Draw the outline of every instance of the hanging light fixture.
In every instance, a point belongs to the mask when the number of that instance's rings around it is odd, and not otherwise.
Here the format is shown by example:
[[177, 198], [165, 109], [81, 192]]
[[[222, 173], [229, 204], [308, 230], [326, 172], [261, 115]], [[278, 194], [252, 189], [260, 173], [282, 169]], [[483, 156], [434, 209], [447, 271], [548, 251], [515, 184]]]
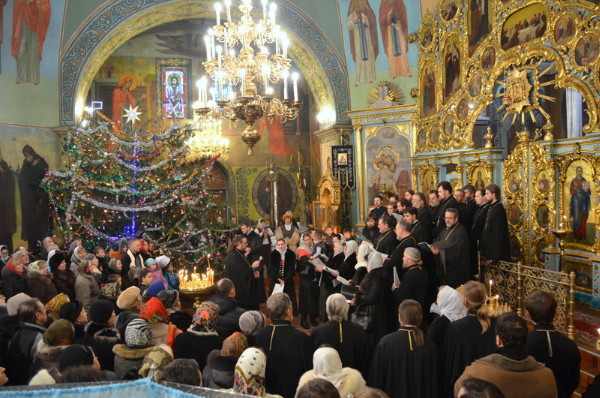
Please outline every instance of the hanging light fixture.
[[[215, 3], [216, 25], [209, 29], [204, 39], [206, 48], [206, 60], [203, 64], [212, 81], [210, 89], [207, 78], [199, 81], [199, 99], [194, 105], [195, 114], [201, 117], [211, 116], [243, 121], [247, 124], [240, 137], [248, 147], [248, 155], [253, 155], [253, 147], [260, 139], [260, 134], [254, 127], [256, 120], [264, 117], [269, 123], [278, 117], [282, 123], [297, 118], [302, 105], [298, 98], [298, 73], [289, 73], [291, 61], [288, 57], [289, 38], [276, 23], [276, 4], [262, 0], [262, 18], [255, 22], [251, 15], [252, 8], [252, 0], [243, 0], [239, 7], [242, 14], [239, 22], [233, 22], [231, 15], [231, 0], [224, 0], [223, 4]], [[288, 97], [288, 81], [291, 77], [293, 88], [293, 99]], [[225, 8], [225, 21], [221, 24], [221, 14]], [[273, 44], [275, 48], [272, 53], [268, 46]], [[275, 93], [282, 91], [281, 99]]]
[[193, 125], [193, 134], [186, 143], [189, 151], [187, 157], [187, 161], [192, 161], [209, 158], [214, 158], [218, 156], [225, 161], [229, 156], [229, 139], [222, 137], [222, 119], [216, 119], [210, 115], [206, 117], [201, 117], [196, 115]]

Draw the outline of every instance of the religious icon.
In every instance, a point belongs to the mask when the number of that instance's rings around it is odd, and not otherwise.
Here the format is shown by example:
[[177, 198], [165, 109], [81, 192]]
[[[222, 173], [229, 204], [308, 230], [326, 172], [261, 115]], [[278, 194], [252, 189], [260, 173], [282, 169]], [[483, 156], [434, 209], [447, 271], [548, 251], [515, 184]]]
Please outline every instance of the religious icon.
[[473, 174], [475, 177], [474, 179], [472, 176], [471, 180], [474, 181], [473, 184], [474, 185], [476, 189], [480, 190], [481, 189], [485, 189], [486, 185], [486, 184], [483, 178], [483, 168], [479, 167], [478, 167], [474, 170]]
[[528, 79], [528, 75], [526, 70], [521, 70], [513, 69], [506, 74], [505, 81], [505, 93], [503, 98], [503, 102], [508, 112], [520, 113], [527, 106], [531, 105], [530, 98], [530, 94], [533, 87]]
[[433, 27], [430, 25], [426, 25], [423, 30], [423, 31], [420, 43], [423, 48], [428, 47], [433, 41]]
[[457, 108], [457, 117], [460, 121], [464, 121], [467, 117], [469, 112], [469, 102], [467, 98], [462, 98], [459, 102]]
[[455, 40], [447, 42], [444, 53], [444, 100], [446, 101], [452, 97], [457, 92], [460, 87], [461, 75], [461, 56]]
[[388, 59], [389, 73], [391, 78], [412, 76], [407, 54], [408, 50], [408, 26], [407, 11], [404, 0], [382, 0], [380, 5], [379, 14], [379, 21], [384, 49]]
[[516, 236], [512, 235], [511, 235], [509, 239], [509, 244], [511, 257], [513, 260], [517, 260], [521, 257], [522, 247], [520, 241]]
[[422, 109], [423, 116], [428, 116], [432, 114], [436, 111], [436, 79], [434, 70], [432, 66], [427, 66], [423, 69], [422, 88], [422, 105], [421, 109]]
[[184, 78], [183, 71], [173, 71], [167, 76], [167, 81], [163, 82], [164, 91], [163, 106], [165, 118], [185, 118], [186, 100], [185, 102], [184, 84], [181, 83]]
[[554, 28], [554, 38], [557, 44], [561, 45], [565, 45], [569, 43], [575, 36], [577, 32], [576, 22], [575, 17], [571, 14], [565, 14], [560, 17], [557, 21]]
[[518, 193], [520, 190], [520, 186], [521, 180], [519, 175], [515, 172], [512, 172], [509, 177], [508, 188], [511, 193]]
[[421, 129], [418, 134], [417, 137], [417, 146], [420, 148], [424, 148], [426, 145], [426, 131], [425, 129]]
[[50, 21], [51, 13], [51, 4], [50, 0], [15, 0], [13, 8], [12, 52], [17, 64], [17, 84], [27, 82], [37, 85], [40, 83], [40, 62], [42, 58], [43, 47]]
[[547, 205], [543, 204], [544, 205], [539, 206], [536, 211], [536, 219], [537, 223], [540, 227], [545, 228], [549, 225], [549, 209]]
[[448, 136], [452, 135], [454, 128], [454, 120], [453, 116], [450, 114], [445, 117], [443, 125], [444, 126], [443, 131], [444, 134]]
[[536, 3], [525, 7], [517, 11], [509, 16], [504, 23], [502, 28], [501, 45], [505, 51], [517, 45], [520, 45], [532, 40], [542, 37], [546, 30], [547, 22], [546, 7], [540, 3]]
[[591, 64], [596, 61], [600, 53], [600, 40], [597, 34], [593, 33], [589, 33], [581, 37], [577, 42], [575, 46], [575, 60], [578, 65], [582, 66], [586, 66]]
[[[591, 187], [589, 181], [584, 173], [584, 169], [581, 163], [573, 164], [568, 169], [575, 167], [575, 176], [570, 180], [569, 191], [570, 196], [569, 201], [569, 216], [572, 220], [572, 229], [575, 240], [587, 240], [587, 223], [590, 211], [592, 210], [591, 205]], [[573, 170], [567, 170], [567, 176], [571, 175]]]
[[477, 74], [473, 76], [469, 82], [468, 86], [469, 94], [472, 97], [478, 97], [481, 92], [483, 81], [483, 75], [481, 74]]
[[337, 154], [337, 162], [338, 166], [347, 166], [348, 164], [348, 154], [344, 152]]
[[491, 8], [489, 5], [489, 0], [471, 0], [467, 3], [469, 4], [468, 20], [469, 34], [468, 38], [469, 42], [469, 54], [472, 55], [481, 41], [489, 34], [491, 21]]
[[137, 87], [137, 81], [133, 75], [129, 74], [123, 74], [120, 78], [118, 86], [113, 90], [112, 103], [112, 119], [114, 123], [113, 129], [120, 132], [122, 129], [123, 109], [127, 104], [132, 108], [136, 106], [136, 101], [132, 93], [132, 91]]
[[441, 15], [442, 17], [445, 21], [449, 21], [453, 19], [456, 15], [457, 13], [457, 8], [456, 1], [454, 0], [447, 0], [443, 2]]
[[435, 189], [436, 187], [434, 176], [432, 171], [430, 170], [426, 170], [423, 174], [422, 178], [421, 189], [422, 192], [426, 193], [430, 191]]
[[439, 141], [440, 134], [440, 130], [439, 126], [434, 126], [431, 131], [430, 134], [430, 142], [433, 144], [437, 144]]
[[545, 261], [545, 255], [543, 251], [545, 248], [549, 246], [548, 241], [544, 239], [542, 239], [537, 242], [535, 246], [535, 250], [537, 254], [537, 258], [539, 262], [544, 263]]
[[508, 221], [513, 225], [517, 225], [520, 223], [521, 219], [521, 211], [519, 206], [515, 203], [514, 203], [510, 205], [509, 204], [508, 213]]
[[350, 48], [353, 59], [355, 63], [356, 73], [355, 72], [356, 86], [365, 83], [371, 83], [375, 80], [376, 72], [376, 67], [375, 62], [379, 52], [376, 19], [374, 12], [370, 5], [368, 0], [351, 0], [349, 5], [346, 25], [349, 32]]
[[494, 47], [487, 47], [484, 51], [482, 55], [481, 60], [482, 68], [485, 70], [490, 70], [495, 65], [496, 61], [495, 51]]
[[542, 171], [538, 176], [538, 188], [541, 193], [547, 193], [550, 189], [550, 182], [547, 177], [548, 173], [547, 171]]

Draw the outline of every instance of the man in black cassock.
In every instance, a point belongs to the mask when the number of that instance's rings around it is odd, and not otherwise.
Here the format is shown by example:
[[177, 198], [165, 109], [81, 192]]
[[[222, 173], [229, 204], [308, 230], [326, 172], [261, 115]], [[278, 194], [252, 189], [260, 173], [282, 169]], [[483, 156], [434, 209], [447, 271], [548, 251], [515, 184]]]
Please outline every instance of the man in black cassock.
[[433, 238], [433, 230], [436, 226], [439, 214], [440, 202], [440, 198], [439, 198], [437, 190], [431, 190], [428, 195], [429, 201], [428, 209], [430, 213], [431, 217], [431, 222], [432, 226], [431, 231]]
[[0, 245], [6, 245], [9, 253], [13, 253], [12, 236], [16, 231], [16, 219], [15, 196], [15, 180], [11, 169], [0, 153]]
[[477, 253], [480, 249], [479, 247], [484, 225], [489, 207], [488, 203], [485, 200], [485, 190], [480, 189], [475, 192], [475, 201], [477, 209], [473, 217], [472, 225], [470, 233], [471, 265], [471, 273], [472, 277], [478, 274], [478, 257]]
[[415, 239], [417, 243], [426, 242], [431, 244], [431, 239], [430, 234], [419, 218], [419, 213], [417, 209], [413, 207], [410, 207], [405, 210], [403, 214], [406, 221], [410, 223], [411, 227], [410, 233]]
[[466, 228], [468, 233], [470, 233], [472, 226], [473, 222], [473, 218], [478, 208], [478, 207], [474, 199], [475, 193], [475, 189], [472, 185], [468, 184], [463, 187], [465, 201], [464, 201], [462, 214], [460, 215], [461, 219], [461, 224]]
[[390, 256], [393, 252], [398, 244], [394, 230], [396, 223], [395, 218], [391, 216], [386, 214], [378, 220], [378, 226], [380, 235], [377, 241], [374, 245], [374, 249], [379, 252]]
[[338, 293], [334, 293], [326, 300], [326, 310], [329, 321], [321, 324], [317, 327], [311, 330], [311, 339], [314, 347], [319, 347], [325, 344], [331, 346], [339, 353], [343, 367], [348, 367], [359, 370], [362, 374], [363, 378], [367, 379], [371, 362], [373, 348], [371, 342], [363, 328], [357, 324], [348, 320], [348, 314], [349, 306], [344, 296]]
[[383, 206], [383, 200], [382, 196], [378, 195], [376, 196], [375, 196], [373, 200], [374, 202], [374, 208], [369, 212], [374, 214], [379, 219], [388, 212], [386, 206]]
[[[416, 247], [418, 242], [415, 239], [411, 234], [410, 229], [410, 225], [405, 219], [396, 224], [395, 231], [395, 236], [399, 242], [398, 242], [396, 247], [390, 256], [384, 260], [384, 267], [389, 269], [388, 276], [388, 280], [390, 287], [393, 282], [393, 269], [395, 269], [399, 277], [401, 277], [403, 270], [403, 258], [405, 249], [409, 247]], [[396, 312], [397, 306], [394, 312]]]
[[489, 184], [486, 188], [485, 200], [489, 203], [489, 207], [481, 236], [480, 244], [481, 256], [488, 260], [496, 261], [499, 260], [510, 261], [508, 224], [506, 212], [501, 202], [500, 188], [495, 184]]
[[[243, 223], [240, 227], [243, 236], [246, 236], [248, 244], [245, 250], [248, 261], [251, 263], [259, 259], [262, 249], [262, 240], [259, 234], [254, 231], [249, 224]], [[262, 303], [266, 302], [266, 295], [264, 285], [264, 270], [262, 266], [257, 268], [259, 277], [254, 279], [257, 298], [258, 302]], [[264, 264], [264, 258], [262, 262]]]
[[370, 387], [381, 389], [391, 397], [408, 397], [431, 398], [436, 397], [437, 389], [437, 383], [435, 383], [437, 372], [435, 349], [428, 340], [422, 345], [418, 346], [415, 337], [415, 326], [418, 327], [420, 322], [411, 325], [399, 315], [399, 321], [402, 326], [399, 330], [383, 337], [377, 345], [373, 357], [368, 383]]
[[48, 194], [39, 186], [48, 169], [48, 164], [31, 146], [25, 145], [22, 150], [24, 157], [23, 164], [19, 174], [18, 181], [19, 186], [21, 203], [22, 225], [21, 237], [28, 242], [28, 246], [30, 250], [34, 250], [40, 241], [48, 234], [49, 202]]
[[236, 294], [235, 299], [239, 301], [244, 308], [248, 310], [253, 310], [258, 309], [258, 301], [256, 293], [256, 286], [254, 279], [258, 277], [256, 269], [260, 266], [260, 261], [257, 260], [252, 263], [249, 262], [245, 253], [247, 245], [247, 238], [241, 235], [236, 235], [233, 239], [230, 246], [231, 249], [228, 254], [225, 261], [225, 268], [223, 271], [223, 277], [228, 278], [234, 283]]
[[421, 224], [428, 232], [430, 235], [433, 228], [431, 211], [426, 207], [426, 201], [424, 193], [416, 192], [412, 197], [412, 206], [416, 208], [418, 212], [418, 217], [417, 217]]
[[449, 207], [445, 212], [445, 223], [446, 227], [434, 242], [433, 246], [445, 247], [441, 249], [434, 247], [431, 248], [432, 253], [437, 256], [436, 261], [441, 284], [456, 288], [463, 284], [470, 279], [470, 258], [469, 237], [464, 227], [459, 222], [458, 210]]
[[556, 300], [550, 293], [537, 290], [528, 297], [525, 303], [525, 307], [530, 316], [535, 323], [534, 330], [529, 333], [527, 339], [527, 352], [539, 362], [544, 363], [553, 373], [556, 381], [559, 398], [570, 398], [580, 382], [580, 367], [581, 357], [576, 343], [556, 330], [553, 325], [553, 320], [556, 312], [557, 304]]
[[295, 329], [291, 324], [293, 317], [293, 311], [290, 298], [284, 293], [275, 293], [267, 299], [267, 309], [271, 324], [258, 332], [254, 342], [254, 346], [263, 350], [268, 358], [266, 368], [265, 381], [266, 391], [270, 394], [278, 394], [286, 398], [294, 398], [300, 376], [312, 368], [312, 358], [314, 350], [311, 340], [306, 334]]
[[447, 209], [453, 208], [458, 210], [459, 205], [455, 198], [454, 198], [452, 194], [453, 190], [451, 184], [447, 181], [443, 181], [438, 184], [438, 196], [440, 199], [440, 203], [437, 209], [437, 218], [432, 234], [433, 238], [439, 237], [440, 233], [446, 228], [445, 217], [445, 213]]

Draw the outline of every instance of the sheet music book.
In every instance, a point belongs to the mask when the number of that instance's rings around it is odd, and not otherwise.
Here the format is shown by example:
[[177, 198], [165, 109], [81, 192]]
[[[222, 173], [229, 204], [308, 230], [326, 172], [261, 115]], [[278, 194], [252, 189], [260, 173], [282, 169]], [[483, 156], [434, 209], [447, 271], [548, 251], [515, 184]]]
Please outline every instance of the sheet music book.
[[336, 280], [345, 285], [350, 285], [350, 282], [346, 279], [340, 276], [338, 276], [337, 275]]
[[397, 269], [396, 267], [393, 267], [393, 283], [398, 286], [399, 286], [401, 282], [400, 281], [398, 274]]
[[274, 287], [273, 291], [271, 295], [275, 294], [276, 293], [282, 293], [284, 288], [284, 285], [279, 283], [276, 283], [274, 286]]
[[430, 244], [426, 242], [421, 242], [417, 245], [421, 248], [426, 249], [431, 252], [431, 248], [436, 248], [440, 250], [447, 249], [451, 247], [452, 247], [452, 243], [446, 240], [441, 240]]

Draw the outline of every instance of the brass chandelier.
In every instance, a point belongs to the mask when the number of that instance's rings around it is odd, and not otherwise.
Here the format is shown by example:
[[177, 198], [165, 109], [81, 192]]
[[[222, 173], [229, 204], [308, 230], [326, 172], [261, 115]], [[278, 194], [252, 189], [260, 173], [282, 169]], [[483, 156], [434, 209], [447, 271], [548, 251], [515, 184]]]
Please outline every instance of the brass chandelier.
[[[206, 76], [198, 81], [199, 99], [194, 105], [194, 114], [202, 120], [210, 119], [210, 117], [244, 121], [247, 125], [241, 135], [242, 140], [248, 147], [248, 155], [253, 155], [253, 146], [260, 140], [261, 136], [254, 126], [256, 120], [264, 117], [270, 124], [277, 117], [283, 123], [297, 118], [302, 105], [298, 98], [298, 90], [297, 86], [298, 74], [289, 72], [291, 61], [288, 57], [289, 40], [276, 21], [276, 4], [262, 0], [262, 19], [255, 22], [251, 15], [252, 8], [252, 0], [243, 0], [239, 7], [242, 14], [239, 22], [233, 22], [231, 16], [231, 0], [224, 0], [223, 4], [215, 3], [216, 25], [208, 31], [204, 39], [206, 47], [206, 61], [202, 64], [213, 82], [210, 87]], [[288, 81], [291, 77], [293, 87], [293, 100], [288, 97]], [[221, 25], [221, 14], [224, 4], [226, 21]], [[281, 91], [279, 85], [282, 81], [282, 100], [275, 95], [276, 91]], [[274, 43], [275, 48], [273, 53], [267, 46]]]
[[195, 115], [193, 126], [193, 136], [186, 141], [188, 148], [188, 153], [186, 157], [187, 161], [193, 161], [201, 159], [214, 158], [218, 156], [225, 161], [229, 156], [229, 139], [222, 137], [222, 119], [216, 119], [209, 115], [203, 118], [199, 115]]

